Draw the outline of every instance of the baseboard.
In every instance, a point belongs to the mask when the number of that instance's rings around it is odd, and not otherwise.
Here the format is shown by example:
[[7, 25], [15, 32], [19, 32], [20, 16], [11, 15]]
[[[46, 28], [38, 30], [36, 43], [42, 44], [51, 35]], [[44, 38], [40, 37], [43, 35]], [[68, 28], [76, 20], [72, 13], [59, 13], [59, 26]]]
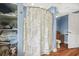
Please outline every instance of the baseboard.
[[57, 52], [57, 48], [53, 48], [53, 52]]

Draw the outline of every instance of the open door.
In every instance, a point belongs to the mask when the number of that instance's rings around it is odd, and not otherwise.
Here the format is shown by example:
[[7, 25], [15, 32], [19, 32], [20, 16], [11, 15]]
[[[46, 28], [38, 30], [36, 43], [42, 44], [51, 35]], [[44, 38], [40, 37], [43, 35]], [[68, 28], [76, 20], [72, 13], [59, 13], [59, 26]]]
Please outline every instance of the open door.
[[68, 48], [78, 48], [79, 46], [79, 13], [75, 13], [77, 14], [70, 14], [68, 18], [69, 18], [68, 21]]
[[39, 56], [40, 55], [47, 54], [51, 51], [49, 49], [52, 47], [48, 47], [52, 44], [52, 22], [53, 18], [52, 20], [52, 14], [48, 11], [45, 9], [37, 7], [32, 7], [28, 6], [26, 12], [27, 12], [27, 16], [25, 18], [25, 24], [24, 22], [25, 26], [24, 33], [25, 33], [24, 37], [25, 36], [24, 42], [25, 48], [25, 55], [28, 56]]

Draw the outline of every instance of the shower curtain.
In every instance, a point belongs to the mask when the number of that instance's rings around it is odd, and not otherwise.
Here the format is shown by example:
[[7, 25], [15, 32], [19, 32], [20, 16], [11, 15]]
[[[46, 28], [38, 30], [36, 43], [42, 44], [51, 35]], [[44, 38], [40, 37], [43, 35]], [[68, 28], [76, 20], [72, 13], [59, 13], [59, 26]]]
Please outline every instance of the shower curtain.
[[24, 49], [26, 57], [27, 56], [39, 56], [43, 54], [48, 54], [50, 51], [52, 43], [52, 19], [53, 21], [52, 17], [53, 18], [51, 13], [45, 9], [40, 8], [36, 7], [27, 7], [25, 20], [24, 23], [25, 21], [24, 26], [25, 24], [24, 29], [25, 27], [24, 32], [24, 36], [25, 34], [24, 39], [24, 45], [25, 49]]

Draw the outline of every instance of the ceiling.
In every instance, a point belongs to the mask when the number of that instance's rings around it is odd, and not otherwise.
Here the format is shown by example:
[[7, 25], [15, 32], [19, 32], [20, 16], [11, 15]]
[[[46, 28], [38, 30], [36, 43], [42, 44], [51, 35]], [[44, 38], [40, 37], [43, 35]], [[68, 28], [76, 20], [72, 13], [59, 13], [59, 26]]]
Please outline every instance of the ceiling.
[[66, 15], [73, 12], [78, 11], [79, 11], [79, 3], [28, 3], [23, 5], [30, 6], [34, 6], [43, 8], [48, 9], [53, 6], [56, 7], [58, 11], [57, 16], [61, 16]]

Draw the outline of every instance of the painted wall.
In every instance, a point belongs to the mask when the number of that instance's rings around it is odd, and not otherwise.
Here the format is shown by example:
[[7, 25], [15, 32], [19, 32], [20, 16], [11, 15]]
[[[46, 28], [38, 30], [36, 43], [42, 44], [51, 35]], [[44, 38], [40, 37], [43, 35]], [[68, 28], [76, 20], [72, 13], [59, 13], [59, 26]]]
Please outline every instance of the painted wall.
[[64, 16], [57, 18], [57, 31], [61, 32], [62, 35], [63, 33], [65, 37], [64, 38], [65, 42], [69, 41], [68, 40], [67, 38], [69, 37], [66, 35], [68, 31], [68, 15], [67, 15], [65, 16]]

